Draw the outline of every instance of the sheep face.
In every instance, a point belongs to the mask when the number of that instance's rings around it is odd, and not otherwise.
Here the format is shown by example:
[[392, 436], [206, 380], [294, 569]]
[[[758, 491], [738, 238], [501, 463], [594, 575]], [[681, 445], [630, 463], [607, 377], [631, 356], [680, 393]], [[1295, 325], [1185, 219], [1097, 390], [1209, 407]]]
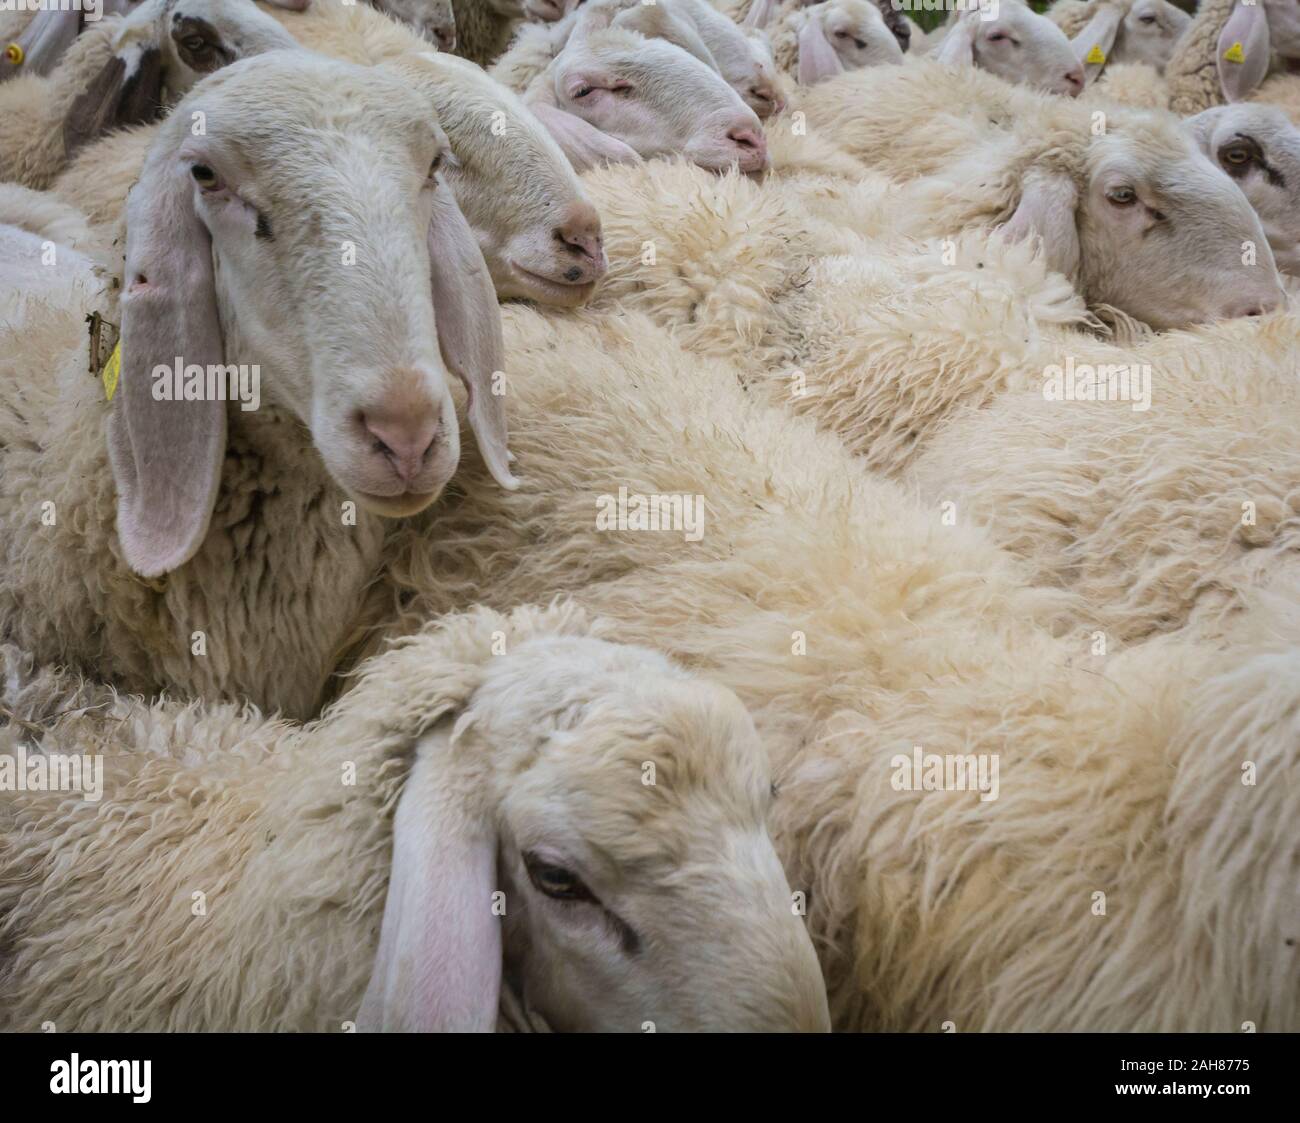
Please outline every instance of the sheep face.
[[1258, 218], [1237, 186], [1196, 149], [1190, 138], [1135, 130], [1132, 136], [1113, 133], [1096, 141], [1089, 150], [1086, 188], [1078, 201], [1077, 224], [1082, 264], [1082, 288], [1091, 303], [1113, 305], [1157, 328], [1173, 328], [1201, 322], [1265, 313], [1279, 306], [1285, 299], [1269, 246]]
[[149, 29], [161, 45], [166, 88], [172, 97], [180, 97], [205, 76], [239, 59], [277, 49], [291, 49], [297, 46], [291, 35], [275, 20], [247, 0], [152, 0], [138, 8], [128, 17], [127, 24]]
[[559, 20], [577, 7], [579, 0], [524, 0], [523, 11], [524, 17], [529, 20], [539, 22], [554, 22]]
[[674, 45], [616, 29], [573, 38], [549, 68], [549, 91], [559, 109], [641, 157], [682, 154], [702, 167], [721, 170], [737, 164], [743, 172], [757, 172], [767, 166], [766, 144], [758, 118], [715, 71]]
[[456, 26], [451, 0], [378, 0], [375, 7], [414, 28], [442, 51], [452, 52], [456, 44]]
[[1162, 72], [1177, 44], [1192, 22], [1192, 16], [1165, 0], [1134, 0], [1123, 20], [1113, 54], [1115, 61], [1147, 63]]
[[498, 431], [482, 448], [504, 470], [504, 417], [491, 392], [492, 371], [501, 367], [500, 321], [490, 281], [468, 225], [436, 173], [448, 145], [425, 100], [386, 73], [296, 52], [273, 52], [233, 64], [201, 83], [159, 131], [128, 199], [126, 269], [122, 302], [122, 393], [115, 402], [110, 445], [119, 492], [119, 528], [129, 561], [139, 573], [165, 572], [187, 558], [204, 538], [224, 454], [226, 407], [215, 394], [158, 397], [157, 364], [195, 369], [257, 364], [260, 396], [305, 425], [328, 472], [345, 492], [379, 515], [402, 515], [421, 509], [435, 499], [459, 462], [459, 435], [446, 370], [458, 373], [471, 390], [470, 420], [476, 434]]
[[1259, 217], [1278, 267], [1284, 273], [1300, 276], [1300, 131], [1281, 110], [1263, 105], [1242, 104], [1209, 109], [1188, 121], [1204, 152], [1239, 185]]
[[507, 662], [498, 659], [478, 692], [465, 735], [511, 749], [496, 765], [500, 784], [498, 872], [508, 902], [503, 930], [506, 971], [527, 1004], [556, 1029], [575, 1031], [687, 1031], [828, 1030], [829, 1022], [820, 967], [764, 822], [773, 796], [764, 753], [747, 712], [731, 692], [680, 673], [656, 653], [576, 638], [521, 645]]
[[984, 20], [980, 11], [972, 11], [962, 17], [945, 38], [936, 55], [938, 61], [951, 65], [972, 65], [988, 71], [1007, 81], [1070, 97], [1078, 96], [1084, 86], [1084, 72], [1067, 37], [1052, 21], [1021, 4], [1003, 0], [994, 19]]
[[[442, 173], [476, 236], [499, 298], [532, 299], [544, 304], [571, 307], [589, 300], [606, 268], [600, 217], [584, 196], [580, 182], [560, 148], [522, 102], [471, 63], [428, 53], [405, 57], [391, 64], [406, 80], [427, 93], [438, 120], [447, 133], [454, 157]], [[500, 121], [500, 129], [484, 129], [484, 121]]]
[[903, 50], [894, 34], [887, 28], [878, 8], [868, 0], [828, 0], [809, 9], [807, 16], [820, 22], [823, 36], [837, 57], [840, 69], [846, 71], [872, 66], [902, 63]]

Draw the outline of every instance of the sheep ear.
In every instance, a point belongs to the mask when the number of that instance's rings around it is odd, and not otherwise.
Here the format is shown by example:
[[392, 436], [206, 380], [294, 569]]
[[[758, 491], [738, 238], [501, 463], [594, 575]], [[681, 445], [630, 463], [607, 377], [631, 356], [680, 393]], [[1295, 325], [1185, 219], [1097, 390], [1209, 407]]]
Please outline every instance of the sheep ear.
[[648, 38], [656, 38], [671, 43], [695, 57], [715, 71], [719, 70], [716, 60], [693, 26], [687, 21], [680, 19], [665, 6], [637, 4], [620, 12], [613, 20], [613, 26], [634, 30]]
[[428, 237], [431, 266], [431, 289], [440, 348], [444, 364], [463, 381], [468, 393], [468, 419], [484, 461], [495, 480], [509, 490], [519, 485], [510, 471], [504, 393], [494, 393], [494, 376], [504, 368], [504, 346], [500, 314], [491, 277], [474, 235], [446, 185], [438, 183]]
[[1124, 12], [1118, 7], [1103, 3], [1099, 5], [1091, 19], [1070, 41], [1076, 57], [1084, 65], [1086, 81], [1092, 82], [1101, 71], [1112, 51], [1114, 42], [1123, 19]]
[[843, 65], [827, 36], [825, 28], [821, 20], [809, 17], [798, 35], [798, 80], [801, 85], [812, 85], [842, 72]]
[[760, 29], [767, 27], [775, 10], [776, 0], [754, 0], [742, 23], [744, 27]]
[[14, 42], [20, 51], [15, 52], [18, 62], [9, 53], [0, 58], [0, 82], [19, 73], [46, 74], [56, 66], [79, 32], [80, 12], [74, 9], [62, 11], [57, 8], [40, 8]]
[[974, 56], [974, 42], [978, 29], [978, 14], [967, 16], [952, 28], [942, 42], [934, 57], [937, 62], [943, 65], [962, 67], [973, 67], [975, 63]]
[[640, 163], [642, 158], [637, 152], [624, 142], [596, 128], [580, 118], [557, 107], [537, 102], [528, 105], [531, 111], [552, 136], [578, 172], [609, 163]]
[[158, 365], [170, 371], [174, 364], [208, 366], [223, 362], [223, 344], [218, 317], [209, 234], [195, 212], [189, 170], [166, 142], [154, 146], [139, 180], [128, 194], [125, 283], [121, 300], [120, 379], [109, 427], [109, 457], [118, 493], [117, 526], [125, 558], [132, 570], [147, 578], [175, 570], [195, 553], [205, 537], [219, 486], [226, 436], [226, 408], [222, 401], [155, 400], [152, 373]]
[[1063, 174], [1031, 171], [1027, 176], [1019, 204], [1009, 220], [1002, 228], [1002, 236], [1011, 242], [1033, 237], [1041, 239], [1046, 262], [1051, 269], [1074, 281], [1079, 268], [1081, 252], [1077, 231], [1075, 212], [1079, 194], [1072, 180]]
[[1216, 64], [1223, 94], [1227, 102], [1232, 103], [1244, 100], [1263, 80], [1270, 62], [1270, 40], [1265, 7], [1262, 0], [1249, 4], [1237, 2], [1219, 36], [1216, 48]]
[[70, 158], [84, 145], [110, 131], [156, 120], [163, 112], [163, 75], [161, 53], [157, 47], [139, 48], [133, 45], [127, 54], [112, 55], [86, 88], [73, 102], [64, 118], [63, 133], [65, 153]]
[[496, 836], [489, 824], [466, 808], [456, 786], [449, 783], [446, 764], [454, 746], [450, 721], [445, 721], [418, 742], [415, 762], [399, 799], [394, 819], [392, 865], [377, 955], [357, 1020], [362, 1031], [449, 1032], [488, 1032], [495, 1027], [500, 995], [502, 951], [499, 918], [493, 913], [491, 897], [496, 877]]

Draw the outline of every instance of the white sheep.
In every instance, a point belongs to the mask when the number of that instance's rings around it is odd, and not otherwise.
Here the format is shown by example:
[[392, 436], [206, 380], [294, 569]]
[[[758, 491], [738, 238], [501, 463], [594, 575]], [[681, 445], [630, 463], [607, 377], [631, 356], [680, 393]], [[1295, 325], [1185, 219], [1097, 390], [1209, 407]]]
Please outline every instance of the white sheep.
[[457, 41], [455, 18], [451, 0], [374, 0], [375, 7], [396, 19], [417, 29], [441, 51], [451, 52], [455, 49]]
[[[1289, 823], [1300, 809], [1293, 669], [1280, 678], [1262, 651], [1171, 643], [1100, 657], [1049, 632], [1072, 599], [1024, 584], [1021, 573], [975, 529], [868, 473], [838, 442], [748, 394], [734, 368], [683, 351], [637, 314], [542, 316], [520, 305], [505, 314], [515, 392], [512, 437], [530, 474], [521, 492], [503, 494], [470, 469], [460, 494], [433, 516], [394, 527], [384, 618], [401, 599], [414, 627], [470, 596], [495, 606], [569, 591], [632, 642], [648, 643], [734, 689], [752, 712], [778, 778], [774, 839], [795, 885], [812, 882], [809, 917], [839, 1029], [931, 1029], [950, 1019], [966, 1029], [1204, 1029], [1250, 1021], [1282, 1030], [1300, 1026], [1300, 995], [1275, 983], [1295, 967], [1292, 905], [1277, 893], [1300, 857]], [[896, 780], [918, 745], [929, 754], [998, 756], [1002, 792], [986, 802], [974, 790], [922, 791]], [[649, 497], [699, 500], [701, 520], [636, 525]], [[1239, 763], [1259, 751], [1276, 782], [1243, 788]], [[623, 500], [626, 523], [598, 518]], [[1109, 903], [1104, 920], [1093, 911], [1099, 889]]]
[[1259, 216], [1280, 272], [1300, 276], [1300, 130], [1280, 109], [1270, 106], [1247, 103], [1211, 108], [1188, 120], [1205, 153], [1236, 181]]
[[792, 8], [770, 31], [774, 58], [781, 71], [795, 77], [801, 85], [812, 85], [836, 74], [866, 66], [891, 65], [901, 62], [904, 53], [874, 3], [869, 0], [824, 0], [811, 6]]
[[[474, 231], [500, 299], [529, 299], [567, 307], [588, 300], [605, 268], [600, 222], [562, 150], [518, 98], [465, 59], [426, 52], [408, 56], [402, 49], [420, 45], [383, 16], [369, 9], [338, 7], [285, 16], [281, 22], [296, 36], [331, 51], [339, 43], [351, 44], [343, 53], [362, 64], [389, 59], [403, 81], [417, 86], [431, 99], [454, 156], [442, 174]], [[115, 228], [121, 217], [127, 190], [137, 177], [156, 127], [119, 132], [82, 151], [51, 187], [62, 200], [82, 209], [93, 222]]]
[[1288, 61], [1300, 59], [1300, 29], [1291, 0], [1204, 0], [1165, 68], [1171, 96], [1170, 108], [1188, 117], [1214, 106], [1254, 97], [1265, 98], [1269, 87], [1275, 84], [1283, 86], [1283, 96], [1295, 102], [1294, 81], [1286, 75]]
[[1294, 316], [1278, 316], [1259, 326], [1238, 321], [1122, 345], [1081, 337], [1049, 349], [1019, 389], [982, 402], [931, 435], [908, 472], [923, 495], [953, 503], [971, 520], [990, 527], [996, 541], [1026, 561], [1034, 582], [1068, 589], [1082, 598], [1078, 620], [1108, 636], [1112, 645], [1135, 645], [1158, 633], [1193, 628], [1200, 633], [1219, 636], [1259, 588], [1293, 589], [1300, 574], [1293, 560], [1300, 545], [1300, 398], [1293, 375], [1300, 360], [1300, 326]]
[[1181, 37], [1191, 25], [1192, 16], [1166, 0], [1057, 0], [1047, 14], [1074, 44], [1077, 56], [1084, 65], [1087, 81], [1092, 82], [1109, 65], [1115, 63], [1141, 63], [1162, 74]]
[[[482, 252], [436, 170], [447, 145], [427, 99], [382, 68], [360, 68], [294, 50], [243, 60], [204, 81], [159, 131], [127, 206], [126, 262], [121, 299], [120, 382], [110, 403], [99, 380], [87, 377], [85, 306], [56, 304], [7, 338], [0, 361], [1, 520], [7, 545], [0, 599], [8, 635], [41, 660], [71, 663], [129, 690], [247, 698], [296, 716], [315, 713], [336, 655], [378, 563], [386, 517], [406, 515], [434, 501], [460, 460], [460, 426], [448, 381], [453, 371], [470, 391], [466, 415], [481, 452], [504, 487], [516, 485], [508, 465], [503, 395], [493, 393], [494, 373], [503, 369], [499, 314]], [[356, 112], [313, 116], [309, 107], [347, 97]], [[191, 111], [205, 114], [205, 135], [190, 133]]]
[[[13, 1032], [53, 1021], [59, 1030], [341, 1030], [467, 1031], [493, 1029], [504, 983], [553, 1029], [581, 1031], [825, 1031], [830, 1025], [818, 961], [765, 826], [774, 788], [752, 721], [731, 692], [685, 673], [651, 650], [607, 642], [579, 611], [556, 607], [454, 616], [374, 659], [345, 698], [310, 725], [297, 726], [233, 705], [145, 704], [47, 672], [36, 676], [5, 647], [6, 706], [24, 721], [0, 733], [0, 768], [34, 756], [100, 756], [98, 799], [70, 799], [67, 792], [0, 792], [0, 924], [6, 944], [0, 1027]], [[75, 846], [84, 860], [61, 860]], [[39, 738], [16, 736], [41, 725]]]
[[154, 120], [208, 72], [238, 57], [294, 45], [273, 19], [247, 0], [145, 0], [122, 19], [108, 18], [90, 25], [72, 44], [59, 66], [46, 75], [25, 75], [0, 87], [0, 178], [39, 188], [47, 187], [73, 154], [86, 143], [112, 130]]
[[759, 119], [713, 68], [670, 42], [644, 36], [629, 29], [578, 22], [563, 47], [531, 85], [525, 97], [526, 104], [545, 125], [578, 171], [605, 162], [638, 162], [643, 158], [680, 153], [703, 167], [719, 169], [735, 165], [749, 173], [767, 166], [766, 144]]
[[993, 11], [993, 18], [987, 18], [983, 7], [973, 4], [956, 14], [943, 36], [927, 42], [929, 56], [945, 66], [974, 67], [987, 71], [1008, 82], [1070, 97], [1078, 96], [1084, 87], [1084, 73], [1066, 36], [1050, 19], [1035, 12], [1022, 0], [1001, 0]]

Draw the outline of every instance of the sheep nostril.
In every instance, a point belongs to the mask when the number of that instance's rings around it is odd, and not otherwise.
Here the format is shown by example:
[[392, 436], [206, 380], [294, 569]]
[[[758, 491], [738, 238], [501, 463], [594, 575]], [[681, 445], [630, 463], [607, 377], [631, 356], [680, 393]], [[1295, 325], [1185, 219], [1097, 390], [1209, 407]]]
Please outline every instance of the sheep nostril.
[[752, 130], [740, 128], [734, 128], [726, 134], [728, 139], [738, 146], [747, 151], [757, 151], [761, 145], [757, 136]]
[[405, 482], [410, 482], [419, 474], [438, 440], [440, 425], [435, 411], [430, 404], [428, 408], [416, 409], [409, 413], [378, 416], [362, 414], [360, 420], [365, 431], [372, 441], [371, 450], [386, 457], [396, 475]]

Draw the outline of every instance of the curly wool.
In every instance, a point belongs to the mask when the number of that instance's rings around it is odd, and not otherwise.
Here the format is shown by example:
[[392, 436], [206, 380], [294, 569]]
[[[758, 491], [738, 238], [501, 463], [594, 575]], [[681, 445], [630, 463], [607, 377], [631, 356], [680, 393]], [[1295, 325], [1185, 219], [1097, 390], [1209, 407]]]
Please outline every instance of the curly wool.
[[1216, 58], [1218, 40], [1237, 0], [1203, 0], [1191, 25], [1181, 38], [1165, 69], [1165, 78], [1170, 91], [1170, 110], [1182, 116], [1190, 116], [1224, 103]]

